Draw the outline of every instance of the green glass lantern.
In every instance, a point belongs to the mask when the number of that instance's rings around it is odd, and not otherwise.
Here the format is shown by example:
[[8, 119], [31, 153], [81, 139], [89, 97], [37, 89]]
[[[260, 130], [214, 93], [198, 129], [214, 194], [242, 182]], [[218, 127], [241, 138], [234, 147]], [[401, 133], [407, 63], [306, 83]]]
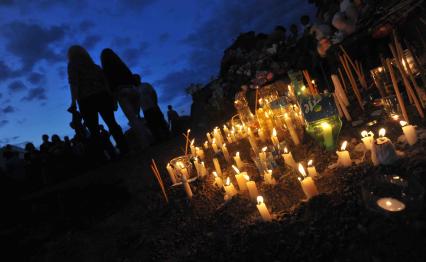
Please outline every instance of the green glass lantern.
[[337, 144], [339, 134], [342, 126], [342, 122], [336, 108], [334, 100], [331, 94], [321, 94], [316, 96], [304, 97], [300, 100], [301, 105], [301, 109], [305, 119], [306, 127], [306, 132], [318, 142], [323, 145], [325, 149], [330, 151], [335, 149]]
[[301, 71], [289, 71], [288, 74], [291, 81], [294, 89], [294, 93], [296, 97], [296, 98], [300, 103], [301, 99], [308, 97], [312, 95], [309, 90], [305, 85], [304, 83], [304, 79], [303, 75]]

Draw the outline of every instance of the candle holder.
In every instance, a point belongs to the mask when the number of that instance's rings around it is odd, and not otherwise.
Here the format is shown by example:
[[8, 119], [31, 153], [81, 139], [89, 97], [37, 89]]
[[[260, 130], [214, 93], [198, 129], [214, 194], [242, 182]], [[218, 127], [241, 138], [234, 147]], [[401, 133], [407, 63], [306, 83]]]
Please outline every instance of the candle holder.
[[312, 95], [307, 87], [305, 86], [304, 81], [303, 73], [300, 71], [290, 71], [289, 70], [288, 75], [292, 83], [293, 89], [294, 87], [294, 93], [296, 97], [296, 98], [300, 103], [300, 99], [304, 97], [307, 97]]
[[412, 176], [408, 178], [403, 178], [395, 174], [391, 175], [375, 175], [365, 180], [362, 184], [362, 195], [365, 206], [369, 209], [373, 211], [388, 215], [397, 214], [416, 214], [422, 210], [424, 193], [424, 189], [415, 176]]
[[310, 123], [306, 127], [306, 132], [325, 148], [327, 151], [331, 151], [336, 150], [337, 142], [342, 125], [341, 119], [337, 116], [333, 116], [315, 121]]
[[381, 100], [383, 106], [386, 113], [390, 118], [395, 115], [402, 115], [402, 112], [399, 104], [395, 95], [388, 95], [390, 96], [383, 97]]
[[176, 178], [176, 183], [173, 185], [178, 185], [182, 184], [182, 173], [179, 171], [183, 168], [185, 168], [188, 174], [187, 178], [188, 182], [192, 182], [196, 180], [197, 176], [196, 172], [193, 172], [193, 164], [191, 160], [192, 160], [190, 156], [187, 156], [183, 155], [185, 156], [180, 156], [173, 159], [169, 161], [170, 166], [174, 169]]
[[246, 97], [246, 92], [242, 91], [238, 93], [237, 94], [235, 98], [234, 105], [238, 113], [241, 122], [248, 127], [252, 128], [254, 129], [258, 127], [256, 119], [249, 107]]

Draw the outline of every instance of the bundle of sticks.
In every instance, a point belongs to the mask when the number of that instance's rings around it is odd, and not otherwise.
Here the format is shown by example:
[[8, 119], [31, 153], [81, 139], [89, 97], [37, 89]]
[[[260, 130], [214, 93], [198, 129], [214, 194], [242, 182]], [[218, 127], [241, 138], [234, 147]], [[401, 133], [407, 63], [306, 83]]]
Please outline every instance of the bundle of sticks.
[[166, 203], [168, 203], [168, 196], [167, 196], [163, 181], [162, 179], [159, 171], [155, 161], [156, 160], [152, 159], [151, 168], [152, 171], [156, 178], [158, 183], [159, 183], [161, 189]]

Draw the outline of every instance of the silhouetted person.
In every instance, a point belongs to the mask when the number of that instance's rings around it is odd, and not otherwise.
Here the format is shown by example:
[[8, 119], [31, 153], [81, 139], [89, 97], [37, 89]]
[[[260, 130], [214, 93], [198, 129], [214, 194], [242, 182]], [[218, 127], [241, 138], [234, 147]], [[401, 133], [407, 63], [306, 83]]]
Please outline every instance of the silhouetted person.
[[296, 44], [297, 41], [299, 36], [298, 33], [298, 29], [297, 25], [293, 24], [291, 24], [290, 29], [290, 33], [291, 33], [288, 39], [289, 45], [293, 45]]
[[33, 143], [27, 143], [25, 146], [24, 160], [25, 166], [25, 171], [27, 179], [31, 188], [37, 188], [42, 185], [43, 180], [42, 179], [42, 167], [41, 156], [40, 152], [36, 149]]
[[112, 143], [110, 139], [110, 133], [106, 130], [105, 129], [103, 125], [100, 125], [99, 128], [100, 128], [100, 132], [104, 149], [107, 153], [109, 158], [111, 159], [115, 159], [116, 157], [116, 152], [115, 148]]
[[79, 111], [74, 107], [70, 107], [68, 110], [72, 115], [72, 120], [70, 123], [70, 127], [75, 130], [75, 135], [79, 137], [84, 139], [88, 138], [89, 134], [86, 126], [84, 125], [82, 116], [81, 115]]
[[168, 118], [168, 123], [170, 127], [172, 134], [176, 136], [177, 135], [181, 132], [181, 127], [180, 118], [177, 112], [174, 110], [173, 109], [171, 105], [168, 105], [168, 110], [167, 114]]
[[42, 144], [40, 146], [40, 151], [42, 154], [46, 154], [48, 153], [50, 148], [52, 145], [52, 144], [49, 140], [49, 136], [47, 134], [43, 134], [42, 137]]
[[113, 50], [106, 48], [101, 52], [101, 61], [103, 70], [112, 91], [118, 101], [121, 108], [126, 117], [129, 121], [130, 125], [135, 133], [141, 147], [144, 148], [149, 145], [147, 133], [143, 124], [139, 118], [139, 94], [135, 87], [135, 82], [132, 73], [125, 63], [121, 59]]
[[76, 104], [78, 103], [79, 110], [84, 121], [90, 132], [92, 143], [99, 153], [102, 153], [102, 148], [99, 130], [99, 123], [98, 114], [100, 114], [114, 138], [121, 153], [127, 152], [128, 148], [121, 128], [115, 120], [114, 111], [114, 100], [111, 92], [108, 88], [107, 82], [101, 68], [95, 64], [90, 56], [85, 49], [76, 45], [69, 48], [68, 53], [68, 74], [71, 91], [72, 101], [71, 108], [76, 108]]
[[134, 75], [134, 80], [139, 91], [140, 95], [140, 105], [142, 109], [147, 125], [157, 142], [166, 139], [169, 134], [168, 127], [163, 114], [160, 109], [158, 105], [158, 99], [157, 94], [151, 84], [147, 83], [142, 83], [139, 75]]

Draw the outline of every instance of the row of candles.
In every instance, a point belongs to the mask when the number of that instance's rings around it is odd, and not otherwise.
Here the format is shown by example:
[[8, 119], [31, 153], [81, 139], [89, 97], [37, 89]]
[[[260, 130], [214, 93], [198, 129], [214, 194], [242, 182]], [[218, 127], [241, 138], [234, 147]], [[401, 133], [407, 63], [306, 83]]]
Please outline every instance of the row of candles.
[[[240, 192], [247, 192], [252, 200], [257, 200], [257, 206], [263, 219], [270, 221], [271, 217], [267, 209], [262, 196], [260, 196], [255, 182], [251, 180], [247, 172], [241, 172], [244, 168], [244, 163], [241, 159], [239, 152], [236, 152], [235, 156], [232, 157], [235, 165], [231, 165], [235, 172], [235, 176]], [[302, 164], [295, 161], [291, 152], [285, 146], [282, 156], [285, 164], [294, 170], [298, 170], [300, 175], [298, 178], [302, 189], [308, 199], [318, 194], [317, 188], [313, 179], [318, 174], [312, 160], [308, 160], [307, 170], [307, 174]], [[376, 165], [380, 164], [380, 158], [377, 157], [375, 147], [386, 145], [390, 145], [390, 150], [394, 150], [391, 140], [385, 136], [386, 132], [384, 128], [379, 130], [379, 138], [374, 139], [374, 133], [365, 130], [361, 132], [361, 139], [366, 149], [371, 151], [372, 162]], [[207, 133], [207, 140], [204, 144], [204, 149], [209, 149], [211, 144], [212, 149], [216, 154], [222, 152], [225, 159], [229, 164], [232, 160], [225, 143], [220, 129], [216, 127], [211, 134]], [[213, 158], [214, 171], [212, 173], [214, 177], [214, 184], [219, 188], [223, 188], [226, 194], [225, 198], [230, 199], [238, 193], [237, 189], [233, 185], [229, 176], [223, 181], [223, 173], [218, 158]], [[194, 140], [192, 140], [190, 145], [191, 153], [195, 158], [194, 164], [198, 177], [205, 177], [208, 172], [204, 162], [205, 156], [203, 149], [194, 146]], [[235, 135], [235, 130], [234, 126], [230, 131], [225, 124], [223, 131], [231, 144], [239, 139], [246, 138], [256, 140], [250, 129], [242, 125], [237, 126], [238, 139]], [[277, 183], [272, 175], [272, 170], [267, 169], [267, 147], [264, 147], [258, 154], [261, 163], [265, 170], [263, 175], [264, 183], [273, 185]], [[348, 142], [344, 141], [341, 146], [340, 150], [336, 152], [338, 159], [338, 164], [345, 167], [352, 166], [352, 160], [349, 153], [346, 149]], [[408, 143], [411, 145], [416, 144], [417, 138], [415, 127], [404, 121], [400, 121], [401, 126]], [[188, 197], [192, 198], [192, 192], [188, 182], [188, 172], [182, 163], [177, 163], [176, 168], [181, 176], [185, 191]], [[279, 148], [280, 144], [277, 135], [276, 129], [273, 127], [270, 139], [275, 148]], [[173, 183], [176, 184], [176, 170], [168, 164], [167, 169]], [[259, 131], [259, 139], [262, 140], [262, 135]]]

